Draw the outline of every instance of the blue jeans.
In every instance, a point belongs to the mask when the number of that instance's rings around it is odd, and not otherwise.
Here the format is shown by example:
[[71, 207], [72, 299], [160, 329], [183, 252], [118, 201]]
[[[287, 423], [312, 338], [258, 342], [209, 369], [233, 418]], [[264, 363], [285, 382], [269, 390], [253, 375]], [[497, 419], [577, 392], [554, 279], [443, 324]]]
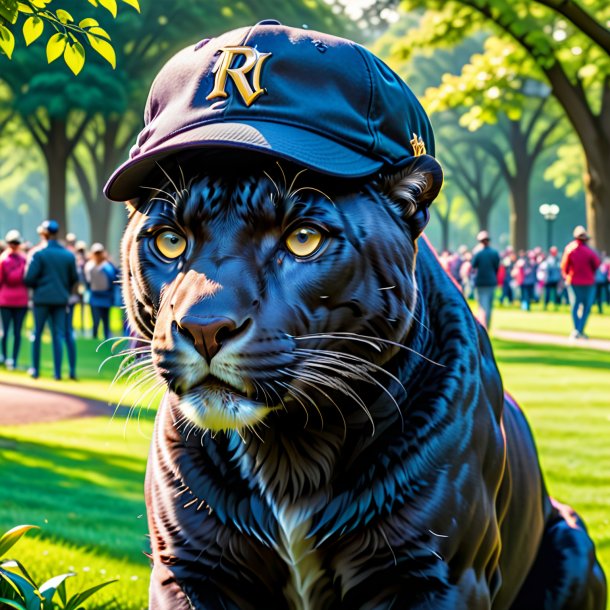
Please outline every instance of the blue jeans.
[[75, 340], [73, 324], [74, 304], [69, 304], [66, 310], [65, 338], [69, 367], [69, 373], [70, 377], [76, 377], [76, 340]]
[[534, 285], [526, 284], [521, 286], [521, 306], [520, 304], [521, 309], [526, 311], [530, 311], [531, 307], [531, 302], [534, 296]]
[[66, 311], [67, 305], [34, 305], [34, 321], [35, 325], [32, 349], [32, 367], [34, 370], [34, 375], [38, 376], [40, 368], [41, 348], [41, 344], [42, 334], [47, 320], [49, 320], [52, 339], [54, 374], [56, 379], [61, 378], [62, 350], [66, 332]]
[[496, 288], [495, 286], [481, 286], [479, 287], [475, 287], [475, 294], [479, 307], [480, 312], [479, 317], [479, 321], [487, 328], [489, 328], [491, 320], [491, 316]]
[[584, 329], [595, 297], [595, 285], [585, 286], [575, 286], [569, 285], [567, 286], [574, 328], [579, 333], [584, 333]]
[[27, 307], [0, 307], [0, 313], [4, 332], [1, 343], [2, 355], [6, 361], [7, 357], [9, 330], [11, 324], [13, 329], [13, 366], [17, 369], [17, 362], [20, 349], [21, 333], [24, 319], [27, 313]]
[[104, 339], [110, 338], [110, 323], [109, 319], [110, 313], [110, 307], [106, 307], [91, 305], [91, 311], [93, 324], [92, 333], [93, 338], [98, 339], [98, 330], [101, 322], [103, 329]]

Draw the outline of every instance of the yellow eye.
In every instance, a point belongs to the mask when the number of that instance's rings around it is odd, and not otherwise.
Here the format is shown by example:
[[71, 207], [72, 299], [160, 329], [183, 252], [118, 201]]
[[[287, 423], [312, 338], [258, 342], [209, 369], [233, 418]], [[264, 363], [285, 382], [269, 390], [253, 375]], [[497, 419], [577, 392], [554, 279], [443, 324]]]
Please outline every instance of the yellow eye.
[[170, 230], [166, 230], [158, 234], [155, 239], [155, 245], [160, 253], [167, 258], [174, 259], [182, 255], [186, 248], [187, 242], [182, 236]]
[[294, 255], [298, 257], [308, 257], [315, 253], [319, 248], [323, 240], [323, 236], [321, 232], [312, 227], [306, 226], [302, 226], [290, 233], [286, 240], [286, 245], [289, 251]]

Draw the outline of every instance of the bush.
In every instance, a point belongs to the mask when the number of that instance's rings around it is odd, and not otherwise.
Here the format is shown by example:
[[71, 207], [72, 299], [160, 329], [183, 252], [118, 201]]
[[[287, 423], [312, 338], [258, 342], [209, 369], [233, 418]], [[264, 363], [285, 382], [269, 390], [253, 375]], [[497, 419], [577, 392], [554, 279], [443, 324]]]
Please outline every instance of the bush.
[[6, 558], [5, 554], [15, 545], [26, 532], [37, 527], [30, 525], [20, 525], [4, 533], [0, 538], [0, 609], [33, 610], [85, 610], [84, 602], [99, 590], [115, 581], [111, 580], [97, 585], [69, 596], [66, 587], [66, 580], [75, 573], [67, 573], [55, 576], [39, 586], [30, 575], [24, 565], [17, 560]]

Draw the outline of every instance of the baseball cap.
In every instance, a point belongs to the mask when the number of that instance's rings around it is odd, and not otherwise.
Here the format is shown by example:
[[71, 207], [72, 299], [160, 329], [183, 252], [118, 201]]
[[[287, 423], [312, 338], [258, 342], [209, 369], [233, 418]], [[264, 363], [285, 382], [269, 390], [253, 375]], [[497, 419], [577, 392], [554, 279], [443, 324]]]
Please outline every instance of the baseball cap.
[[52, 234], [58, 233], [59, 229], [59, 224], [57, 221], [50, 219], [43, 221], [39, 227], [40, 231], [38, 232], [46, 232]]
[[6, 235], [5, 238], [6, 243], [17, 243], [21, 244], [23, 241], [22, 237], [19, 231], [15, 229], [11, 230], [9, 230]]
[[573, 232], [573, 237], [576, 239], [585, 240], [589, 240], [590, 238], [585, 227], [581, 225], [577, 226], [576, 226]]
[[90, 249], [91, 253], [97, 253], [104, 252], [105, 250], [104, 245], [98, 242], [94, 243], [93, 243]]
[[484, 230], [480, 231], [477, 235], [477, 241], [481, 242], [484, 241], [488, 241], [490, 240], [490, 236], [488, 232]]
[[126, 161], [111, 176], [103, 190], [110, 200], [123, 201], [136, 197], [147, 176], [164, 157], [189, 149], [236, 149], [266, 154], [293, 161], [327, 175], [350, 178], [370, 176], [384, 169], [398, 170], [416, 156], [435, 153], [433, 131], [425, 111], [405, 82], [382, 61], [361, 45], [346, 39], [314, 31], [283, 26], [272, 19], [249, 27], [237, 29], [183, 49], [167, 62], [153, 82], [145, 108], [144, 125]]

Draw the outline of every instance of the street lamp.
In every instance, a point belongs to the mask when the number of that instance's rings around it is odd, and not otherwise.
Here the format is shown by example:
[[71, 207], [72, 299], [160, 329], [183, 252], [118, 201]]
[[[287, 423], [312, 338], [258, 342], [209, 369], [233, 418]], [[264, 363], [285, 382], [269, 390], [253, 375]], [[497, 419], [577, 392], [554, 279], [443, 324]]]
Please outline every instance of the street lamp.
[[559, 213], [560, 209], [558, 205], [554, 204], [545, 204], [540, 205], [539, 212], [547, 222], [547, 250], [551, 248], [552, 242], [552, 230], [553, 222], [557, 217]]

